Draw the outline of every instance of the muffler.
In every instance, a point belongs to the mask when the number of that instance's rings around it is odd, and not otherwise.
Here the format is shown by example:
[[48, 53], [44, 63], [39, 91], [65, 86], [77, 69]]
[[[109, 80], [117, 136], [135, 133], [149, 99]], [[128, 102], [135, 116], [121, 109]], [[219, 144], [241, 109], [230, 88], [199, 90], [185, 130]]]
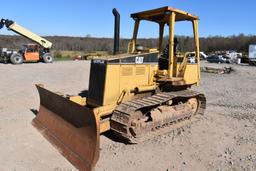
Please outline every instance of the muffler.
[[120, 52], [119, 51], [120, 33], [120, 15], [116, 8], [113, 8], [112, 12], [115, 18], [114, 27], [114, 45], [113, 54], [115, 55]]

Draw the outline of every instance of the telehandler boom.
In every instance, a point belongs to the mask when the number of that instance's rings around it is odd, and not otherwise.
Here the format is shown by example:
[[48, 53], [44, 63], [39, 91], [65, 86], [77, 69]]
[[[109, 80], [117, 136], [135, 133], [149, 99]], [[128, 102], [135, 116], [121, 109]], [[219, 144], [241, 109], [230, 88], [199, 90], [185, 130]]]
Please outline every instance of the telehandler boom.
[[[133, 36], [126, 54], [119, 54], [116, 50], [113, 56], [109, 56], [104, 59], [96, 59], [91, 61], [89, 88], [87, 97], [75, 96], [69, 96], [63, 97], [46, 89], [41, 85], [37, 85], [40, 97], [40, 106], [39, 111], [33, 123], [43, 134], [49, 140], [58, 147], [63, 155], [76, 167], [80, 170], [91, 170], [97, 162], [99, 157], [100, 134], [110, 130], [123, 140], [129, 143], [138, 143], [187, 125], [200, 118], [199, 116], [203, 114], [206, 106], [206, 99], [203, 94], [189, 89], [194, 85], [198, 85], [200, 80], [200, 64], [198, 29], [198, 22], [199, 18], [183, 11], [169, 7], [163, 7], [157, 9], [131, 14], [131, 16], [135, 22]], [[195, 49], [196, 54], [192, 64], [187, 55], [180, 56], [175, 49], [177, 42], [174, 36], [174, 30], [175, 22], [180, 22], [185, 21], [191, 22], [193, 28]], [[159, 26], [159, 41], [158, 48], [153, 49], [147, 48], [137, 44], [137, 35], [139, 27], [141, 21], [147, 21], [155, 23]], [[163, 38], [165, 26], [168, 26], [169, 39], [167, 48], [163, 50]], [[117, 11], [113, 9], [113, 13], [118, 16], [116, 24], [119, 24], [119, 15]], [[114, 49], [118, 49], [117, 44], [119, 38], [115, 38]], [[116, 26], [117, 30], [115, 35], [119, 35], [118, 30], [119, 26]]]

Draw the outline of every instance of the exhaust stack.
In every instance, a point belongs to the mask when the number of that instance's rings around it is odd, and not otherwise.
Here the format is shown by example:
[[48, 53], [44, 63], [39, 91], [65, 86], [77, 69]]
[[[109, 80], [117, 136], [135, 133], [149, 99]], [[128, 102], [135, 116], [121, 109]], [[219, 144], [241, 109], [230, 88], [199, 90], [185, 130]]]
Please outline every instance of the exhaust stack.
[[115, 18], [114, 29], [114, 45], [113, 54], [115, 55], [119, 52], [119, 48], [120, 32], [120, 15], [116, 8], [115, 7], [112, 11], [113, 14]]

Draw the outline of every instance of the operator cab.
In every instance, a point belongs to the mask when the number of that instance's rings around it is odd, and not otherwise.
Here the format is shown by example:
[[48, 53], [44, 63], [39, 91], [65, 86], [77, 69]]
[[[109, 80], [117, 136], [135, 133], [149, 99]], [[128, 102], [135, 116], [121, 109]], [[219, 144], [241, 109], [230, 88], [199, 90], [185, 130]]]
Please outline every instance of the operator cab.
[[[199, 49], [198, 26], [198, 17], [183, 11], [174, 8], [168, 7], [164, 7], [155, 9], [132, 14], [131, 15], [135, 22], [133, 36], [131, 41], [128, 46], [128, 54], [158, 53], [158, 77], [161, 77], [161, 81], [171, 81], [177, 79], [183, 81], [183, 84], [195, 84], [199, 81], [200, 75], [199, 58]], [[182, 22], [187, 21], [192, 23], [193, 32], [194, 36], [195, 52], [195, 57], [193, 58], [188, 56], [188, 53], [180, 53], [178, 50], [179, 43], [178, 38], [175, 38], [174, 33], [174, 27], [176, 22]], [[155, 23], [159, 26], [159, 35], [158, 48], [147, 48], [143, 46], [137, 44], [137, 37], [139, 28], [141, 21], [149, 21]], [[167, 46], [163, 49], [164, 32], [166, 25], [168, 28], [168, 41]], [[189, 79], [189, 74], [192, 70], [196, 70], [195, 77]], [[185, 82], [185, 77], [187, 77], [186, 80], [190, 80]]]
[[39, 45], [35, 44], [27, 44], [23, 45], [21, 50], [23, 53], [30, 52], [39, 52]]
[[20, 54], [24, 54], [23, 55], [25, 59], [25, 60], [30, 61], [38, 61], [40, 59], [39, 54], [39, 49], [40, 49], [39, 45], [35, 44], [25, 44], [24, 46], [23, 44], [21, 51], [20, 49]]

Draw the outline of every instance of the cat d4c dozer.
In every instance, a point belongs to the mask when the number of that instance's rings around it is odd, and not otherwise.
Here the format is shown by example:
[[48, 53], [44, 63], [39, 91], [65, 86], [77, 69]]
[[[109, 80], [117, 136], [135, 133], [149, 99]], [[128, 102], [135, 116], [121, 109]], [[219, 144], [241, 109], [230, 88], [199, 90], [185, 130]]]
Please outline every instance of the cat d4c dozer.
[[[124, 141], [130, 143], [138, 143], [185, 126], [195, 120], [204, 113], [206, 102], [205, 96], [201, 93], [191, 90], [191, 86], [199, 84], [200, 76], [200, 57], [198, 31], [198, 22], [199, 18], [186, 12], [169, 7], [163, 7], [157, 9], [131, 14], [131, 17], [135, 22], [134, 30], [132, 39], [128, 46], [128, 52], [125, 54], [118, 54], [119, 44], [119, 23], [120, 15], [114, 8], [115, 22], [114, 55], [106, 57], [105, 59], [95, 59], [91, 61], [89, 87], [86, 97], [78, 96], [63, 96], [45, 89], [43, 85], [37, 85], [40, 97], [40, 109], [33, 123], [60, 151], [72, 164], [80, 170], [91, 170], [95, 165], [99, 157], [100, 134], [110, 130]], [[178, 42], [174, 34], [174, 27], [176, 22], [181, 22], [186, 21], [191, 23], [194, 36], [194, 46], [196, 54], [192, 60], [185, 52], [182, 56], [176, 51]], [[141, 21], [147, 21], [155, 23], [159, 26], [159, 40], [158, 48], [147, 48], [137, 44], [137, 34]], [[164, 28], [168, 28], [168, 44], [164, 50], [163, 43]]]

